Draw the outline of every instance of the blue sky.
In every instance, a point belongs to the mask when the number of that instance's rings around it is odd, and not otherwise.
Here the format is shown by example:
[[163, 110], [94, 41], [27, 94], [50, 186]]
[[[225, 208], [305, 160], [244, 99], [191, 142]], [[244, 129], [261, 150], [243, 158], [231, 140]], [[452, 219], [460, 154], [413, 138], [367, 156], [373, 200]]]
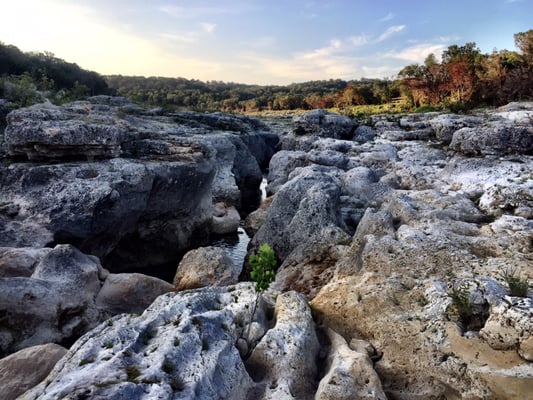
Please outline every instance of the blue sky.
[[421, 63], [430, 52], [439, 56], [448, 45], [475, 41], [484, 53], [495, 49], [515, 50], [513, 34], [533, 28], [533, 0], [465, 0], [347, 1], [273, 0], [265, 1], [247, 0], [187, 1], [173, 0], [15, 0], [2, 5], [2, 22], [0, 26], [0, 40], [7, 44], [13, 44], [25, 51], [51, 51], [58, 57], [104, 74], [183, 77], [193, 79], [266, 84], [281, 84], [323, 79], [337, 79], [380, 78], [394, 76], [404, 66], [416, 62]]

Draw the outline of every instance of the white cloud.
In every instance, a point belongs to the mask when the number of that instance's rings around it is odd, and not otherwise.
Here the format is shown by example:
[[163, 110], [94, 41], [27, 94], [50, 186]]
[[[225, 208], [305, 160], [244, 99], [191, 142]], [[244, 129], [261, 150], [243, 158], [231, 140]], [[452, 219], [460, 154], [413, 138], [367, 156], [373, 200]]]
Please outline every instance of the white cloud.
[[381, 42], [387, 39], [404, 30], [407, 27], [404, 25], [396, 25], [388, 28], [377, 38], [377, 42]]
[[365, 45], [369, 40], [368, 36], [364, 35], [360, 35], [356, 36], [352, 36], [348, 38], [349, 41], [353, 46], [357, 47]]
[[203, 22], [199, 24], [202, 27], [203, 31], [207, 33], [213, 33], [217, 25], [212, 23]]
[[392, 20], [395, 16], [396, 15], [391, 12], [390, 11], [387, 15], [377, 21], [381, 22], [386, 22]]
[[161, 33], [160, 32], [159, 37], [170, 40], [174, 42], [188, 43], [192, 43], [196, 41], [196, 38], [194, 34], [190, 33], [189, 33], [182, 35], [175, 34], [169, 33]]
[[429, 54], [433, 53], [438, 59], [445, 48], [444, 44], [421, 44], [413, 46], [408, 47], [396, 52], [392, 52], [386, 53], [381, 56], [383, 58], [391, 58], [403, 60], [408, 62], [417, 63], [422, 63]]

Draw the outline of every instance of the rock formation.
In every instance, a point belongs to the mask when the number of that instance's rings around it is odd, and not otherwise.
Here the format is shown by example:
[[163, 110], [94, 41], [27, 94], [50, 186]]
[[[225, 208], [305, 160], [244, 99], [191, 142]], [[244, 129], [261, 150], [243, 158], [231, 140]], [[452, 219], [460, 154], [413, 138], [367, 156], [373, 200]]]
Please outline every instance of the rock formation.
[[[0, 221], [1, 324], [0, 343], [5, 354], [33, 344], [55, 341], [67, 345], [84, 332], [44, 380], [20, 399], [91, 398], [141, 398], [378, 399], [527, 399], [533, 379], [533, 306], [530, 287], [533, 256], [532, 104], [511, 104], [500, 109], [466, 116], [449, 114], [377, 115], [360, 122], [318, 110], [296, 117], [289, 132], [279, 124], [281, 151], [272, 156], [278, 139], [260, 123], [247, 118], [213, 114], [148, 112], [121, 99], [105, 97], [60, 108], [41, 106], [9, 113], [4, 147], [12, 164], [1, 168]], [[95, 258], [64, 244], [47, 251], [40, 248], [65, 241], [102, 258], [104, 266], [134, 265], [139, 260], [155, 265], [170, 257], [170, 243], [181, 251], [216, 226], [230, 226], [228, 210], [238, 209], [256, 192], [261, 170], [270, 159], [267, 202], [248, 218], [252, 252], [265, 242], [271, 245], [279, 261], [275, 283], [261, 299], [249, 282], [232, 285], [238, 274], [221, 254], [202, 249], [188, 254], [176, 274], [179, 292], [166, 293], [171, 285], [142, 275], [108, 273]]]
[[8, 115], [3, 146], [7, 151], [9, 165], [0, 167], [0, 247], [42, 247], [60, 243], [71, 243], [84, 252], [102, 258], [106, 267], [116, 272], [165, 264], [176, 260], [187, 250], [206, 239], [213, 226], [213, 199], [239, 208], [250, 201], [257, 201], [262, 174], [259, 166], [267, 163], [274, 151], [277, 136], [269, 132], [265, 126], [249, 118], [219, 114], [208, 115], [189, 112], [158, 114], [142, 110], [123, 99], [100, 96], [89, 100], [59, 107], [47, 103], [13, 111]]

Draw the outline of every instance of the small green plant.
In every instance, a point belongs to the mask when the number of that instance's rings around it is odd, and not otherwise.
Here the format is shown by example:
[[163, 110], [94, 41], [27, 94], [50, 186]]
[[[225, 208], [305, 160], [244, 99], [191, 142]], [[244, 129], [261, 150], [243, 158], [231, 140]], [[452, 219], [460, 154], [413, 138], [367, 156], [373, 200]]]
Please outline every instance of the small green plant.
[[162, 365], [162, 369], [165, 373], [170, 374], [171, 374], [175, 371], [175, 367], [173, 363], [170, 360], [166, 359], [165, 359]]
[[104, 348], [109, 349], [113, 348], [114, 344], [112, 340], [110, 340], [106, 342], [101, 346]]
[[174, 337], [174, 340], [173, 344], [176, 348], [177, 347], [180, 345], [180, 339], [176, 337], [175, 339]]
[[452, 299], [452, 307], [454, 312], [464, 327], [468, 326], [473, 316], [473, 305], [470, 299], [469, 293], [467, 287], [461, 286], [457, 288], [452, 288], [448, 294]]
[[275, 278], [275, 273], [274, 268], [276, 265], [276, 260], [274, 250], [266, 243], [260, 246], [258, 251], [256, 254], [252, 254], [249, 261], [252, 268], [250, 275], [252, 280], [256, 283], [256, 291], [261, 292], [267, 290]]
[[269, 244], [265, 243], [259, 247], [258, 252], [251, 255], [249, 260], [252, 270], [250, 274], [251, 278], [255, 283], [255, 289], [258, 294], [256, 297], [250, 318], [250, 322], [246, 336], [247, 340], [248, 338], [251, 324], [254, 318], [258, 304], [263, 292], [268, 289], [275, 278], [275, 273], [274, 269], [276, 265], [276, 260], [274, 251]]
[[82, 366], [87, 364], [92, 363], [96, 360], [95, 359], [94, 357], [90, 357], [88, 358], [84, 358], [79, 362], [79, 366]]
[[137, 366], [133, 365], [129, 365], [125, 368], [127, 376], [127, 380], [130, 382], [136, 382], [137, 379], [141, 374]]
[[527, 297], [528, 289], [529, 287], [527, 279], [522, 279], [515, 269], [506, 269], [501, 275], [508, 287], [509, 294], [512, 296], [523, 297]]

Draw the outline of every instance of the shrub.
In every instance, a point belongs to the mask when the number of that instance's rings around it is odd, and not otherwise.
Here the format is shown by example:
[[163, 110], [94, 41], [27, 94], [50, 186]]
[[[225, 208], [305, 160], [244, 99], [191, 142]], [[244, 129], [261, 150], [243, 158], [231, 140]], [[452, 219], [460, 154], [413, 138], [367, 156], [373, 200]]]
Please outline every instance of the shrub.
[[453, 310], [464, 327], [467, 327], [470, 323], [472, 319], [473, 315], [473, 307], [472, 303], [470, 299], [469, 293], [467, 288], [463, 286], [456, 288], [452, 288], [448, 294], [452, 299], [452, 306]]
[[523, 297], [527, 297], [528, 289], [529, 287], [527, 279], [522, 279], [519, 274], [517, 274], [516, 270], [512, 269], [506, 269], [501, 275], [508, 287], [509, 294], [512, 296]]
[[276, 265], [276, 260], [274, 250], [266, 243], [261, 245], [257, 253], [251, 255], [249, 261], [252, 268], [250, 275], [252, 280], [256, 283], [255, 290], [261, 292], [268, 289], [270, 285], [275, 279], [275, 273], [274, 268]]

